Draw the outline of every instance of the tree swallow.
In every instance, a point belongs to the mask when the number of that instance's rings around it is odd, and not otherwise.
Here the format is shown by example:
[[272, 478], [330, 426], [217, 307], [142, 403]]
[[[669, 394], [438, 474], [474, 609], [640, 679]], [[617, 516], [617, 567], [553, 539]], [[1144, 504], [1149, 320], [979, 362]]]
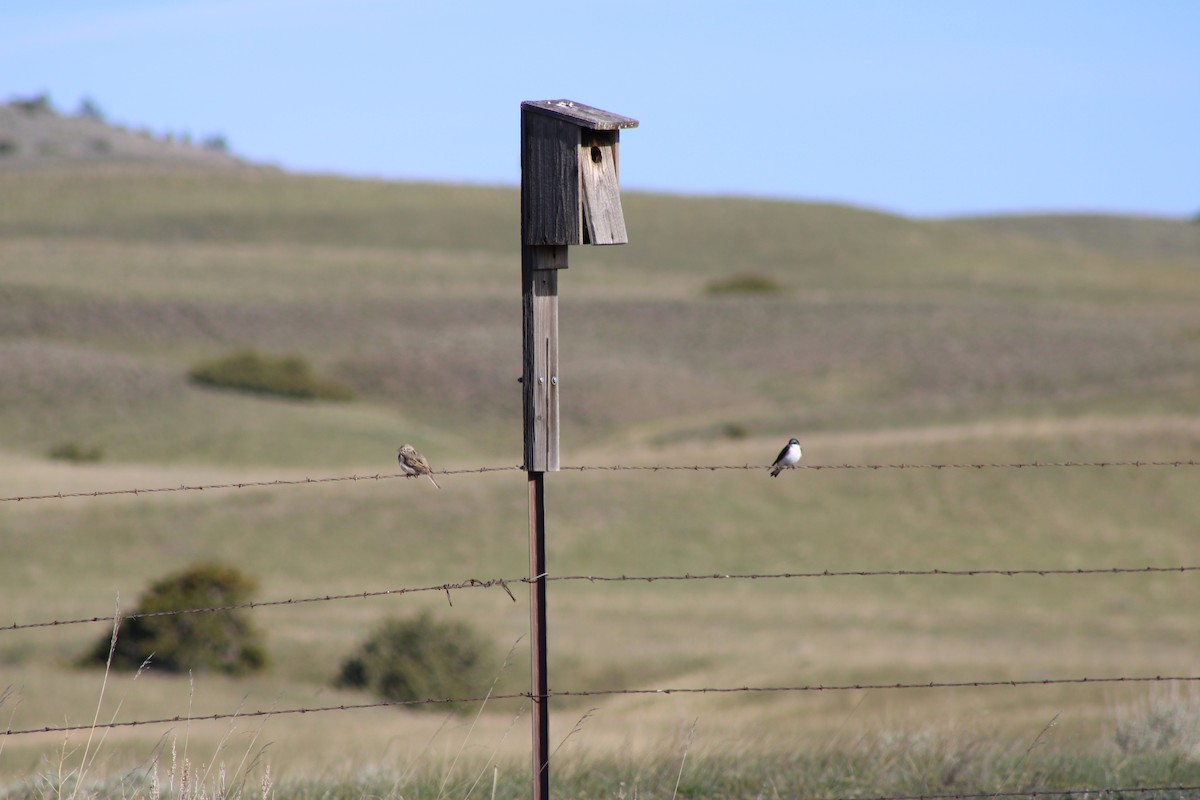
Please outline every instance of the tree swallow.
[[781, 451], [772, 465], [771, 474], [772, 477], [777, 477], [784, 468], [792, 468], [800, 461], [802, 454], [801, 446], [796, 438], [792, 438], [788, 443]]

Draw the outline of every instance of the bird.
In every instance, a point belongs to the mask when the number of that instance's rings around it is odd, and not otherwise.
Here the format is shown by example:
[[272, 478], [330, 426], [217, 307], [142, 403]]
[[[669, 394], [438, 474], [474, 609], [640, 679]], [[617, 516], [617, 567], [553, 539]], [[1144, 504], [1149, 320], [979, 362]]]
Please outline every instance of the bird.
[[433, 477], [430, 467], [426, 458], [410, 444], [404, 443], [397, 451], [398, 462], [402, 471], [409, 477], [413, 477], [425, 474], [438, 489], [440, 486]]
[[800, 443], [796, 438], [792, 438], [780, 452], [773, 464], [770, 473], [772, 477], [777, 477], [784, 468], [789, 468], [793, 467], [800, 461], [802, 454]]

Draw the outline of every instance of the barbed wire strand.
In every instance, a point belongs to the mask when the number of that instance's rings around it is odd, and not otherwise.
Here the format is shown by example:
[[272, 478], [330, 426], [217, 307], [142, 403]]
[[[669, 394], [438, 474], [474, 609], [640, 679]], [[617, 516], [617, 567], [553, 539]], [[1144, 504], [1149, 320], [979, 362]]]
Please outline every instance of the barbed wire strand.
[[[1134, 460], [1130, 461], [1058, 461], [955, 463], [925, 463], [817, 464], [797, 464], [786, 469], [815, 471], [830, 470], [889, 470], [1012, 469], [1062, 468], [1102, 468], [1125, 467], [1135, 468], [1158, 467], [1189, 467], [1200, 466], [1200, 461], [1191, 460], [1154, 461], [1150, 460]], [[770, 469], [772, 465], [741, 464], [737, 465], [608, 465], [562, 466], [560, 471], [686, 471], [765, 470]]]
[[[1062, 685], [1139, 683], [1200, 682], [1200, 676], [1122, 676], [1118, 677], [1089, 677], [1005, 680], [983, 680], [948, 682], [904, 683], [863, 683], [832, 685], [818, 684], [764, 687], [672, 687], [639, 689], [551, 690], [545, 695], [546, 699], [607, 696], [760, 693], [827, 692], [873, 690], [914, 690], [980, 688], [1008, 688]], [[245, 711], [199, 715], [181, 715], [152, 719], [55, 726], [0, 731], [0, 736], [13, 736], [146, 726], [151, 725], [213, 721], [241, 718], [251, 718], [428, 705], [464, 704], [510, 700], [538, 700], [531, 692], [521, 692], [470, 697], [380, 701], [369, 703]]]
[[[0, 497], [0, 502], [17, 502], [182, 492], [312, 485], [342, 482], [375, 481], [414, 477], [399, 473], [378, 473], [370, 475], [353, 475], [316, 478], [283, 479], [140, 488], [67, 492], [61, 491], [47, 494]], [[797, 465], [789, 469], [814, 471], [831, 470], [974, 470], [997, 469], [1084, 468], [1148, 468], [1167, 467], [1176, 468], [1200, 466], [1200, 460], [1153, 461], [1135, 460], [1131, 461], [1081, 461], [985, 463], [909, 463]], [[735, 470], [754, 471], [770, 469], [770, 465], [586, 465], [561, 467], [561, 471], [643, 471], [654, 472], [677, 471], [710, 472]], [[523, 465], [434, 471], [435, 475], [463, 475], [526, 470]]]
[[[370, 475], [351, 475], [316, 478], [282, 479], [157, 487], [69, 492], [59, 492], [50, 494], [3, 497], [0, 502], [18, 502], [56, 499], [89, 498], [122, 495], [135, 495], [214, 490], [258, 488], [326, 484], [342, 482], [375, 481], [415, 477], [402, 473], [379, 473]], [[500, 467], [484, 467], [460, 470], [442, 470], [435, 473], [439, 475], [472, 474], [522, 470], [521, 465]]]
[[1200, 682], [1200, 676], [1122, 676], [1118, 677], [1088, 677], [1064, 678], [960, 681], [956, 682], [899, 683], [863, 683], [832, 685], [816, 684], [792, 686], [758, 687], [743, 686], [737, 687], [575, 690], [549, 691], [548, 697], [579, 697], [636, 695], [771, 693], [872, 690], [953, 689], [965, 688], [1026, 687], [1055, 685], [1174, 682]]
[[[322, 602], [390, 596], [429, 592], [445, 592], [448, 596], [450, 591], [473, 588], [488, 588], [500, 586], [515, 603], [517, 601], [507, 583], [526, 581], [530, 579], [497, 579], [486, 580], [470, 579], [457, 583], [447, 583], [416, 587], [407, 587], [342, 594], [330, 594], [319, 596], [267, 601], [251, 601], [242, 603], [174, 610], [165, 610], [124, 614], [118, 618], [122, 621], [133, 619], [217, 612], [269, 607], [287, 606]], [[52, 627], [101, 622], [112, 623], [113, 615], [29, 623], [16, 623], [0, 628], [0, 632], [35, 628]]]
[[941, 793], [910, 795], [892, 795], [872, 797], [839, 798], [836, 800], [986, 800], [990, 798], [1048, 798], [1081, 796], [1090, 797], [1094, 796], [1101, 800], [1108, 795], [1117, 796], [1133, 794], [1150, 794], [1162, 792], [1189, 792], [1200, 791], [1200, 786], [1175, 785], [1177, 786], [1135, 787], [1115, 787], [1068, 789], [1037, 789], [1021, 791], [1015, 790], [988, 792], [954, 793]]
[[[1160, 567], [1148, 566], [1142, 567], [1063, 568], [1028, 568], [1006, 569], [998, 568], [954, 569], [916, 569], [789, 572], [753, 574], [724, 573], [700, 574], [633, 576], [629, 575], [611, 576], [576, 575], [558, 576], [546, 576], [547, 581], [628, 582], [647, 582], [701, 580], [745, 580], [899, 576], [912, 577], [1041, 576], [1071, 576], [1200, 572], [1200, 566], [1182, 566]], [[531, 580], [524, 577], [523, 582]]]
[[[936, 568], [932, 569], [862, 570], [806, 572], [683, 574], [677, 575], [621, 575], [617, 576], [587, 575], [543, 576], [547, 582], [587, 582], [591, 583], [735, 580], [767, 580], [898, 576], [902, 577], [1053, 576], [1083, 576], [1200, 572], [1200, 566], [1177, 566], [1163, 567], [1147, 566], [1142, 567], [1062, 568], [1036, 568], [1014, 569], [986, 568], [952, 570]], [[250, 601], [242, 603], [184, 609], [129, 613], [121, 616], [121, 620], [285, 606], [431, 592], [444, 592], [449, 597], [451, 591], [476, 588], [501, 587], [515, 603], [516, 599], [508, 584], [531, 584], [535, 579], [521, 577], [517, 578], [468, 579], [460, 582], [414, 587], [407, 587], [266, 601]], [[11, 624], [0, 627], [0, 632], [95, 623], [112, 623], [113, 616], [108, 614], [90, 617]]]

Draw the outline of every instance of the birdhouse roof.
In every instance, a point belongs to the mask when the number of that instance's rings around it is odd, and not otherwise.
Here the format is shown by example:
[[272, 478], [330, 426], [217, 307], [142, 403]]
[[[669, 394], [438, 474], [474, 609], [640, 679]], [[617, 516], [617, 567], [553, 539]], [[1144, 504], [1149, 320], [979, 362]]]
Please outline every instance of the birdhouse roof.
[[525, 101], [521, 103], [522, 110], [529, 110], [555, 117], [587, 129], [596, 130], [614, 130], [638, 127], [638, 120], [565, 99], [555, 100]]

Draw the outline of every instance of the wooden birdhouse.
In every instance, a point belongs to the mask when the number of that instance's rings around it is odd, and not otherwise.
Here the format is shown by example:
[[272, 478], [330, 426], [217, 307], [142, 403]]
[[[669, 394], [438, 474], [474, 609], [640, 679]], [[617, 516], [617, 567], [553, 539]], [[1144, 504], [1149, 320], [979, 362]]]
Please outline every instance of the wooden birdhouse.
[[618, 184], [618, 149], [620, 129], [637, 127], [637, 120], [567, 100], [547, 100], [522, 102], [522, 213], [523, 243], [529, 245], [623, 244], [627, 242]]
[[624, 244], [627, 239], [618, 185], [618, 146], [620, 129], [637, 127], [637, 120], [567, 100], [526, 101], [521, 104], [521, 219], [523, 302], [524, 466], [532, 474], [559, 470], [558, 277], [558, 271], [567, 267], [567, 246], [583, 244]]

